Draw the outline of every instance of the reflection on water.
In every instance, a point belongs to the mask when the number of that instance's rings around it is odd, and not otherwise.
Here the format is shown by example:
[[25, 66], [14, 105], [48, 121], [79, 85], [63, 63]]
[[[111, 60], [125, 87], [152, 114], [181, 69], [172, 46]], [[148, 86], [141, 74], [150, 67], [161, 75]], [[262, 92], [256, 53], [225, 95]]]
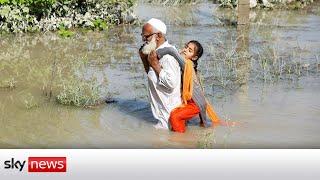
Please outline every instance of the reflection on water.
[[[276, 148], [309, 147], [320, 147], [319, 141], [320, 89], [319, 73], [317, 69], [319, 62], [316, 57], [320, 57], [320, 39], [317, 35], [320, 30], [320, 16], [306, 11], [250, 11], [250, 28], [243, 26], [231, 26], [233, 14], [229, 11], [218, 9], [213, 3], [201, 3], [195, 6], [163, 7], [141, 4], [137, 8], [137, 14], [143, 21], [153, 17], [163, 18], [168, 25], [168, 40], [179, 47], [191, 39], [198, 39], [204, 46], [205, 53], [199, 66], [207, 95], [221, 117], [242, 123], [239, 127], [220, 127], [213, 129], [204, 129], [196, 125], [190, 126], [185, 134], [181, 134], [153, 129], [154, 120], [148, 103], [146, 74], [136, 52], [140, 42], [141, 27], [123, 26], [117, 27], [107, 32], [78, 32], [74, 38], [64, 39], [58, 37], [53, 33], [0, 36], [0, 70], [1, 74], [0, 103], [0, 147], [5, 148], [15, 147], [22, 148], [194, 148], [254, 148], [271, 147]], [[76, 82], [90, 81], [102, 87], [99, 96], [111, 96], [115, 98], [116, 103], [102, 105], [89, 109], [56, 104], [55, 97], [61, 90], [61, 84], [67, 80]], [[6, 87], [11, 81], [15, 86], [11, 89]], [[241, 54], [250, 54], [250, 56], [237, 56]], [[76, 67], [77, 71], [70, 71]]]

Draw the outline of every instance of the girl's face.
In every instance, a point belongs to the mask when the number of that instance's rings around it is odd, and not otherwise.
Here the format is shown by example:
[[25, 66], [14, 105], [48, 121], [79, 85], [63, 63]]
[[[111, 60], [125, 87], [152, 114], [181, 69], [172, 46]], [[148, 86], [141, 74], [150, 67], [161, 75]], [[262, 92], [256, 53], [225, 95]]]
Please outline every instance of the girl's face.
[[197, 48], [196, 50], [196, 45], [192, 43], [187, 43], [189, 44], [186, 44], [184, 48], [181, 50], [181, 54], [185, 57], [184, 58], [192, 60], [197, 60], [197, 58], [198, 58], [196, 54]]

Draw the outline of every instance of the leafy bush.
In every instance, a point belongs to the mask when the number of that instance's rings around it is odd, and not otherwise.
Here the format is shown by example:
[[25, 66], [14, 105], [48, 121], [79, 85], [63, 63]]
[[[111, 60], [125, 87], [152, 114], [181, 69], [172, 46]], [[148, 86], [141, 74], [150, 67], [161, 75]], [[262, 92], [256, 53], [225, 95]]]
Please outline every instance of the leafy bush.
[[131, 8], [134, 4], [134, 0], [125, 1], [123, 0], [0, 0], [0, 31], [11, 32], [20, 32], [41, 31], [58, 30], [61, 23], [62, 25], [63, 23], [66, 29], [72, 28], [83, 27], [96, 28], [102, 30], [108, 29], [108, 24], [117, 24], [126, 23], [126, 19], [130, 14], [132, 10]]
[[219, 0], [220, 7], [229, 8], [233, 8], [237, 6], [238, 2], [238, 0]]
[[49, 15], [53, 6], [56, 2], [56, 0], [0, 0], [0, 4], [2, 5], [19, 6], [24, 6], [28, 8], [29, 8], [30, 14], [33, 15], [35, 15], [39, 20], [42, 16], [47, 15]]
[[36, 26], [38, 22], [37, 21], [35, 17], [29, 14], [29, 8], [25, 6], [21, 5], [22, 6], [15, 6], [5, 5], [0, 7], [0, 30], [8, 32], [20, 32], [33, 31], [37, 30]]

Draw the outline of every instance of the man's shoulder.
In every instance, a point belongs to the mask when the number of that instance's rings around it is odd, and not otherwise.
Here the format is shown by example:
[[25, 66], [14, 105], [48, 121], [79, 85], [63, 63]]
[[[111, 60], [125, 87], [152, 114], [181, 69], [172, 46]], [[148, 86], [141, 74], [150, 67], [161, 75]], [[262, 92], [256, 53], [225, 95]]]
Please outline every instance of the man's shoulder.
[[175, 46], [168, 43], [167, 46], [164, 46], [168, 48], [172, 48], [176, 50], [178, 49], [175, 47]]
[[172, 55], [168, 54], [165, 55], [161, 58], [166, 59], [175, 59]]
[[[161, 47], [160, 49], [167, 48], [172, 48], [176, 50], [177, 51], [178, 51], [176, 47], [168, 43], [167, 42], [166, 46]], [[161, 58], [171, 59], [175, 59], [172, 55], [168, 54], [165, 55]]]
[[167, 40], [159, 49], [166, 48], [170, 47], [168, 48], [174, 48], [176, 50], [178, 49], [173, 45], [169, 43], [168, 42]]
[[168, 54], [166, 55], [164, 55], [160, 60], [160, 64], [164, 65], [165, 64], [169, 65], [170, 66], [180, 68], [178, 61], [172, 56]]
[[168, 63], [174, 65], [178, 65], [179, 67], [178, 61], [171, 55], [167, 54], [163, 56], [160, 60], [160, 61]]

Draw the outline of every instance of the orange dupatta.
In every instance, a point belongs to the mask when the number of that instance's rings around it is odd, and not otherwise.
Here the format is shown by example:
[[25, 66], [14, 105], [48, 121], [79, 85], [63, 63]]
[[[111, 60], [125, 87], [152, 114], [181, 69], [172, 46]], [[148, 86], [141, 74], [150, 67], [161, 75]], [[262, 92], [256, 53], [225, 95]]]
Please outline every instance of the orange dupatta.
[[[187, 105], [187, 101], [192, 99], [193, 85], [193, 79], [195, 75], [196, 75], [193, 67], [193, 63], [191, 60], [187, 59], [186, 61], [185, 59], [185, 66], [183, 76], [182, 98], [183, 103], [182, 105], [183, 107], [186, 103]], [[209, 117], [213, 123], [215, 125], [216, 125], [220, 124], [220, 120], [213, 108], [207, 100], [206, 99], [207, 104], [206, 108], [206, 112]]]

